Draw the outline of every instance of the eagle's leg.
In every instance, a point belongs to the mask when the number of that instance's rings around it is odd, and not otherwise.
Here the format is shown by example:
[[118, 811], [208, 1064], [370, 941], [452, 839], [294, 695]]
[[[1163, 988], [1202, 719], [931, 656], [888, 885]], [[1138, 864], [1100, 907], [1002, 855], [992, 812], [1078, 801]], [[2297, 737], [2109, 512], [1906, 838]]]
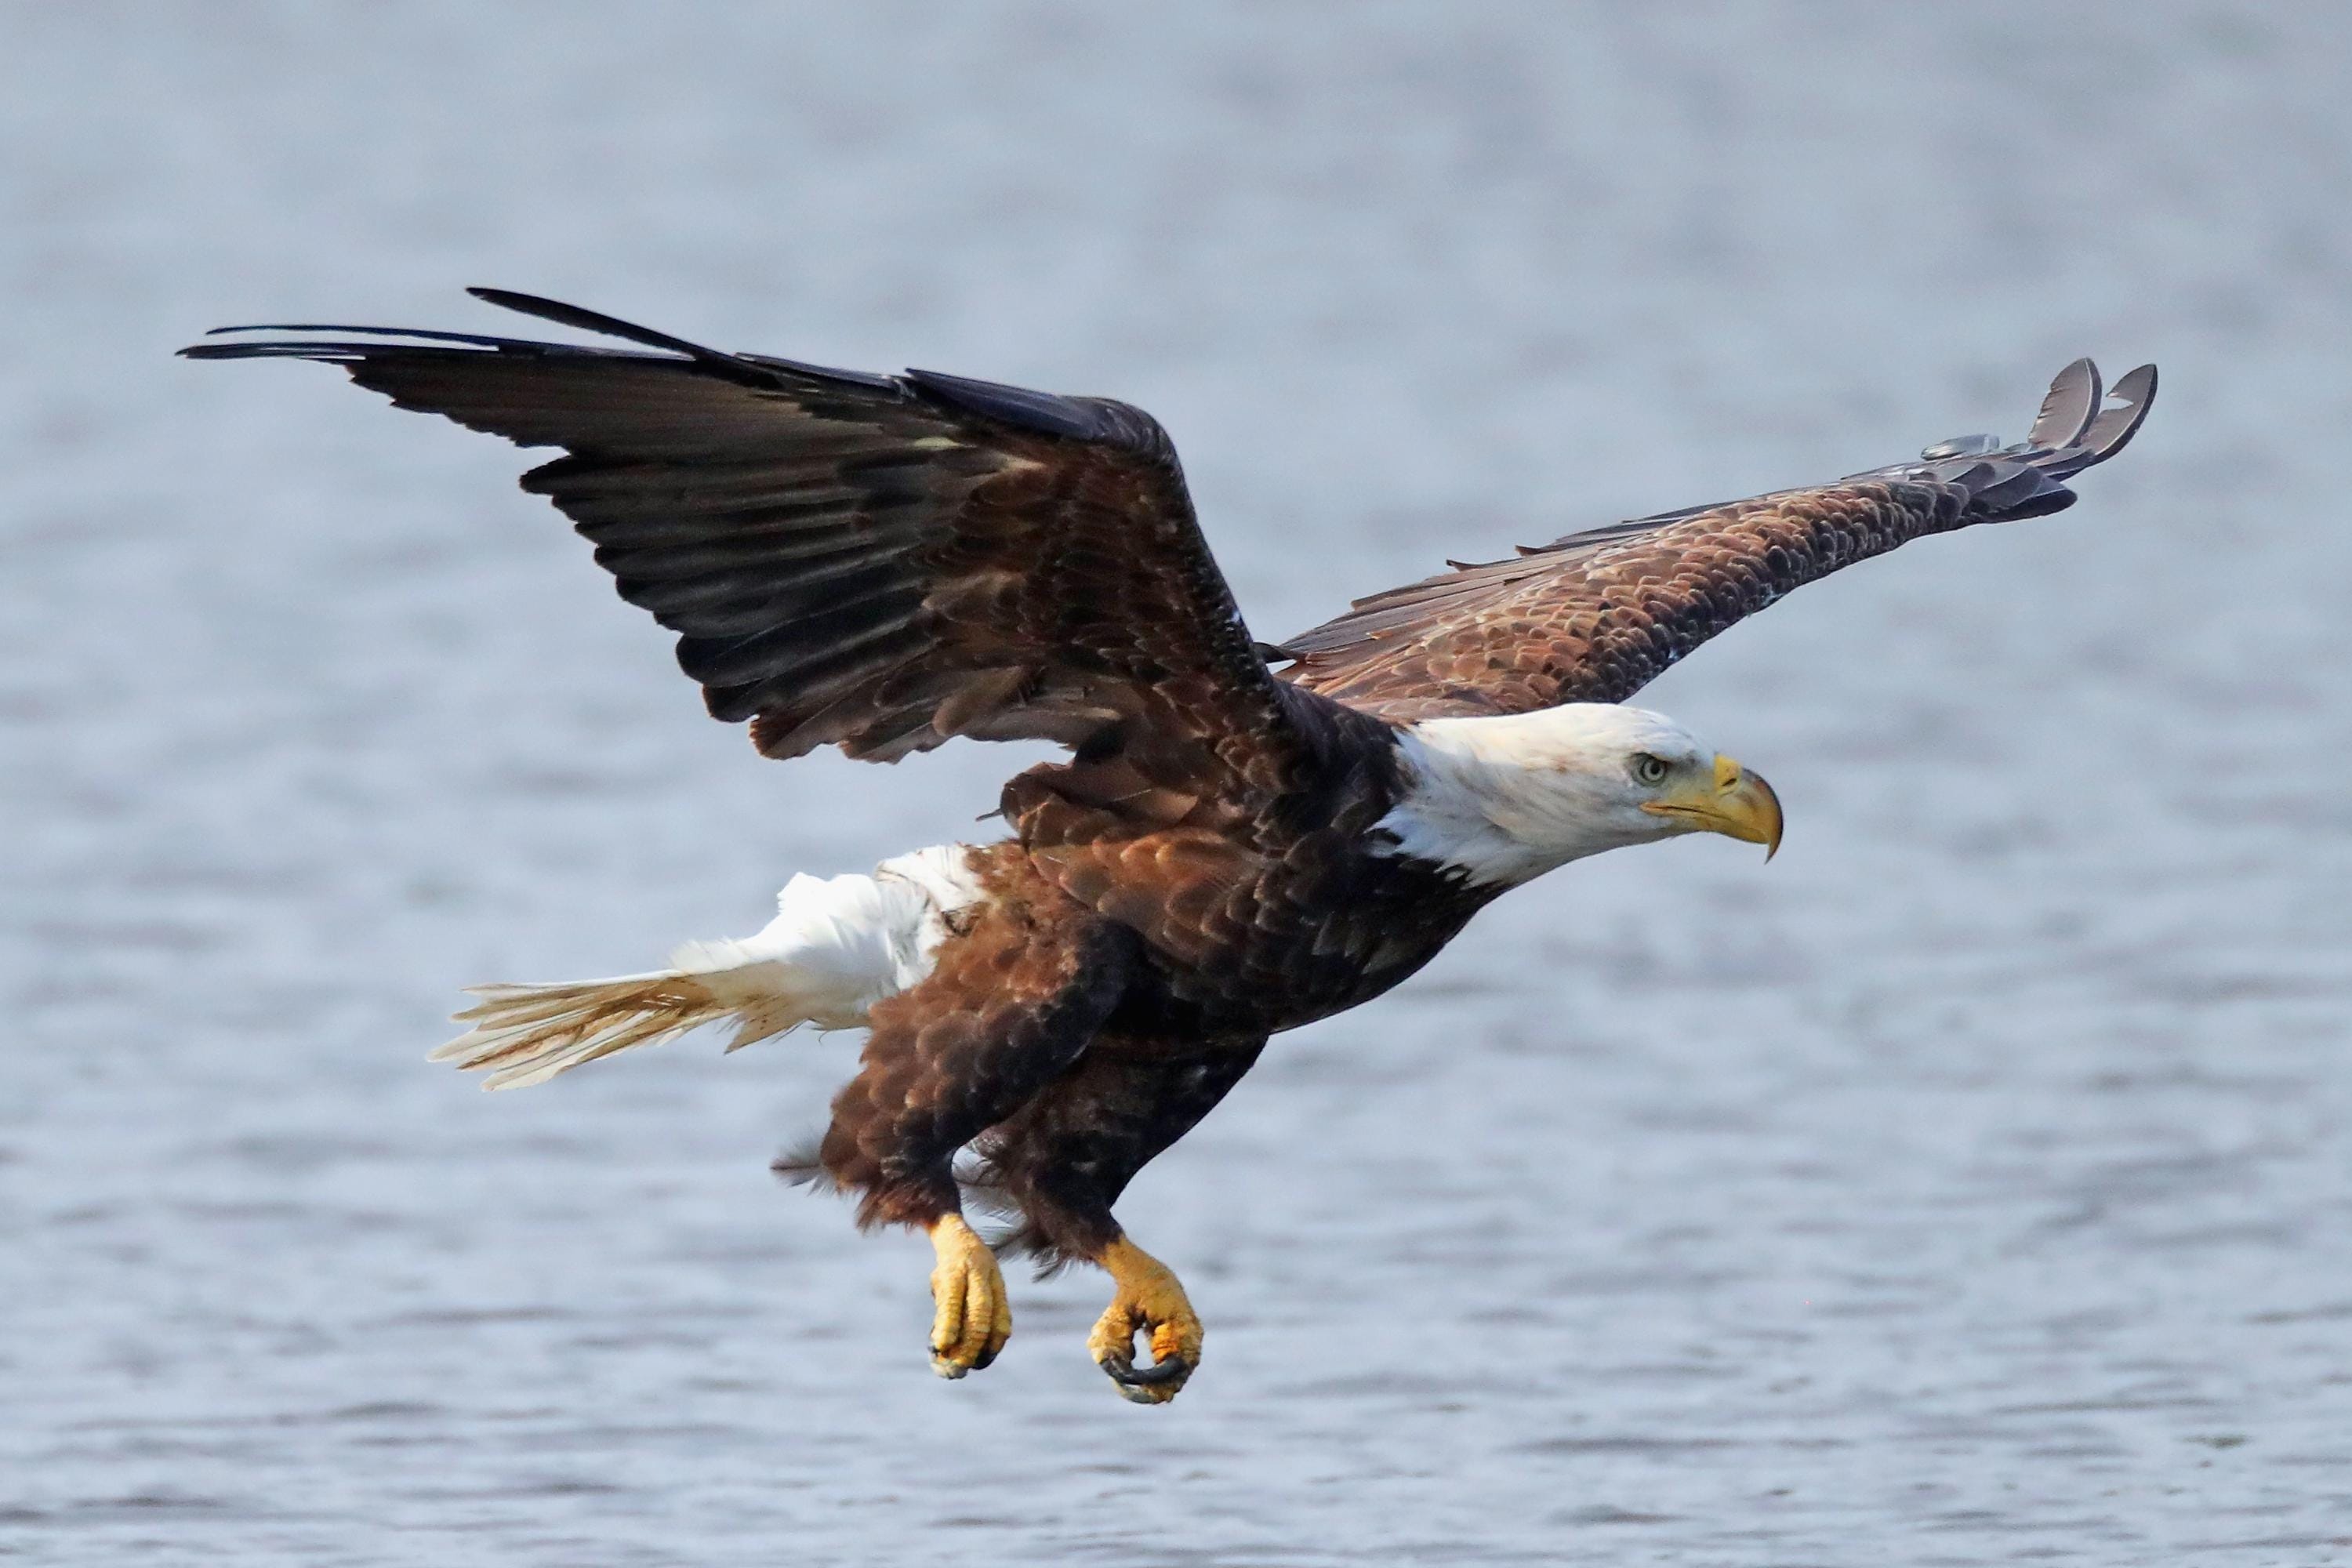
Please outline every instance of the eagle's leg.
[[[1173, 1399], [1200, 1363], [1204, 1330], [1180, 1281], [1171, 1270], [1121, 1235], [1095, 1259], [1114, 1277], [1115, 1297], [1088, 1336], [1088, 1352], [1127, 1400], [1140, 1404], [1165, 1404]], [[1148, 1332], [1152, 1364], [1139, 1368], [1135, 1364], [1134, 1343], [1138, 1332]]]
[[937, 1260], [929, 1280], [936, 1310], [929, 1342], [934, 1369], [943, 1376], [956, 1378], [992, 1364], [1008, 1342], [1013, 1324], [1004, 1278], [993, 1253], [972, 1230], [960, 1212], [949, 1212], [933, 1222], [929, 1229]]
[[[1097, 1037], [1080, 1063], [981, 1142], [988, 1181], [1024, 1213], [1025, 1223], [1010, 1242], [1049, 1260], [1083, 1259], [1103, 1267], [1114, 1279], [1115, 1297], [1089, 1336], [1088, 1350], [1125, 1398], [1144, 1405], [1172, 1401], [1200, 1363], [1203, 1328], [1175, 1274], [1127, 1237], [1111, 1207], [1137, 1171], [1193, 1127], [1253, 1065], [1265, 1043], [1262, 1036], [1172, 1043], [1108, 1033]], [[1135, 1366], [1135, 1337], [1148, 1332], [1151, 1364]]]
[[1133, 936], [1074, 905], [1022, 900], [992, 903], [968, 930], [942, 943], [924, 981], [874, 1005], [860, 1072], [836, 1097], [818, 1159], [835, 1187], [861, 1190], [860, 1224], [903, 1224], [928, 1232], [937, 1258], [931, 1279], [935, 1310], [929, 1342], [935, 1372], [952, 1379], [992, 1363], [1012, 1331], [1008, 1295], [995, 1256], [965, 1222], [951, 1163], [958, 1151], [992, 1125], [1017, 1112], [1080, 1055], [1125, 988], [1132, 962]]

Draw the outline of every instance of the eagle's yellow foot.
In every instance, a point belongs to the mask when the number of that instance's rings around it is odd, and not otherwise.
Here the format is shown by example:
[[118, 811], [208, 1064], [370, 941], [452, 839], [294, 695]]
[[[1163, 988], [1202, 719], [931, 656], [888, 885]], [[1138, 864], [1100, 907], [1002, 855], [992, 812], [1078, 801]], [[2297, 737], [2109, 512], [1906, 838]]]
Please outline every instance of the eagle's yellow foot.
[[[1121, 1236], [1097, 1260], [1112, 1275], [1116, 1287], [1115, 1298], [1089, 1336], [1088, 1350], [1125, 1399], [1140, 1404], [1167, 1404], [1176, 1396], [1200, 1362], [1204, 1331], [1178, 1279], [1164, 1266]], [[1139, 1331], [1149, 1331], [1152, 1365], [1139, 1369], [1134, 1363], [1134, 1338]]]
[[935, 1222], [929, 1231], [938, 1258], [930, 1279], [936, 1315], [929, 1342], [934, 1371], [943, 1378], [957, 1379], [991, 1364], [1005, 1346], [1013, 1327], [1005, 1282], [994, 1255], [959, 1215], [950, 1214]]

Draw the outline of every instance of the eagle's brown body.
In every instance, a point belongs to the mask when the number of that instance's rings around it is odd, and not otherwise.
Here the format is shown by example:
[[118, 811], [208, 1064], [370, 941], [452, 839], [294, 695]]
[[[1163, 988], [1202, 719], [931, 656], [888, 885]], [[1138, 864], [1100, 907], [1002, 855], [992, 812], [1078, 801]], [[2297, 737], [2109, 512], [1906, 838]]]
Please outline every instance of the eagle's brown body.
[[1243, 836], [1139, 817], [1101, 798], [1099, 772], [1084, 764], [1043, 766], [1013, 780], [1005, 797], [1017, 837], [973, 854], [989, 898], [941, 947], [936, 970], [922, 984], [877, 1005], [862, 1072], [840, 1095], [820, 1154], [827, 1175], [866, 1194], [865, 1217], [927, 1226], [958, 1201], [950, 1163], [958, 1148], [979, 1139], [988, 1183], [1025, 1216], [1020, 1244], [1050, 1258], [1093, 1258], [1118, 1233], [1110, 1207], [1134, 1173], [1195, 1123], [1251, 1066], [1269, 1037], [1370, 1000], [1427, 963], [1496, 893], [1422, 860], [1380, 852], [1379, 825], [1402, 794], [1388, 729], [1333, 710], [1329, 767]]
[[[1503, 885], [1408, 851], [1391, 825], [1415, 788], [1402, 741], [1419, 722], [1622, 701], [1706, 638], [1811, 579], [1930, 532], [2057, 511], [2074, 499], [2063, 481], [2127, 441], [2155, 390], [2152, 368], [2132, 373], [2108, 405], [2087, 360], [2062, 373], [2024, 444], [1997, 450], [1981, 437], [1831, 484], [1612, 525], [1377, 596], [1280, 647], [1254, 642], [1201, 535], [1167, 435], [1139, 409], [919, 373], [881, 377], [713, 350], [543, 300], [478, 290], [495, 303], [646, 344], [649, 353], [380, 329], [275, 329], [339, 335], [200, 345], [196, 357], [293, 356], [333, 362], [397, 403], [564, 455], [524, 478], [572, 517], [627, 597], [679, 634], [678, 658], [720, 720], [747, 721], [761, 752], [789, 758], [824, 744], [885, 762], [961, 737], [1060, 741], [1075, 755], [1015, 776], [1001, 803], [1013, 837], [969, 857], [979, 896], [950, 913], [919, 979], [873, 1005], [862, 1068], [835, 1101], [820, 1169], [862, 1196], [865, 1218], [928, 1226], [940, 1248], [939, 1352], [951, 1375], [992, 1359], [1010, 1324], [994, 1266], [960, 1222], [955, 1154], [971, 1145], [1038, 1250], [1105, 1262], [1120, 1283], [1095, 1350], [1132, 1395], [1166, 1398], [1198, 1357], [1198, 1328], [1171, 1278], [1122, 1238], [1110, 1207], [1136, 1170], [1191, 1128], [1250, 1067], [1270, 1035], [1370, 1000], [1426, 963]], [[1155, 1327], [1160, 1376], [1131, 1369], [1127, 1323]]]

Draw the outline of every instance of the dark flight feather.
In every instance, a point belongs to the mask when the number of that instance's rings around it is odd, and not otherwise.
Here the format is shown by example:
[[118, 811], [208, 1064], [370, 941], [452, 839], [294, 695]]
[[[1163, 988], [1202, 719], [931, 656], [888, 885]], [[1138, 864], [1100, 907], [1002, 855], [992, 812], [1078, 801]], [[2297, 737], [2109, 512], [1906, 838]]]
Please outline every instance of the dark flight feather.
[[523, 488], [550, 498], [591, 542], [625, 597], [680, 635], [677, 655], [719, 719], [749, 721], [763, 752], [785, 758], [833, 742], [852, 755], [887, 761], [959, 735], [1050, 739], [1080, 747], [1112, 735], [1149, 777], [1223, 773], [1237, 795], [1278, 790], [1304, 763], [1290, 720], [1300, 700], [1270, 676], [1199, 531], [1171, 442], [1148, 414], [1111, 400], [1064, 397], [927, 371], [889, 377], [719, 351], [556, 300], [484, 288], [486, 302], [641, 345], [626, 351], [456, 332], [316, 325], [231, 329], [300, 336], [202, 343], [183, 352], [194, 358], [297, 357], [335, 364], [399, 405], [566, 455], [528, 472]]
[[1400, 723], [1436, 716], [1517, 713], [1569, 701], [1622, 701], [1705, 640], [1808, 582], [1927, 533], [2051, 514], [2074, 503], [2065, 479], [2122, 449], [2144, 419], [2157, 387], [2153, 365], [2131, 371], [2106, 396], [2092, 362], [2080, 359], [2056, 377], [2025, 442], [2001, 448], [1990, 437], [1964, 437], [1928, 448], [1920, 458], [1822, 485], [1607, 525], [1357, 601], [1349, 613], [1277, 645], [1294, 662], [1282, 675], [1300, 687]]

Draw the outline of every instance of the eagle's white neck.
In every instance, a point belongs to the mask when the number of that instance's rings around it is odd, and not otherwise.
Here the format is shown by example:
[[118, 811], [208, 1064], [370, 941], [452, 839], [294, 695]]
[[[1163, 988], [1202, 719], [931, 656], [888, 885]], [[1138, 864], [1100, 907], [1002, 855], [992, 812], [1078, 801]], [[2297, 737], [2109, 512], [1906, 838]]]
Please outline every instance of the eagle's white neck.
[[1397, 742], [1407, 781], [1405, 794], [1377, 826], [1396, 839], [1394, 852], [1455, 868], [1475, 886], [1517, 886], [1573, 859], [1668, 836], [1669, 826], [1642, 810], [1627, 768], [1640, 752], [1673, 758], [1696, 753], [1696, 743], [1681, 727], [1655, 714], [1610, 704], [1570, 704], [1529, 714], [1425, 720], [1404, 730]]

